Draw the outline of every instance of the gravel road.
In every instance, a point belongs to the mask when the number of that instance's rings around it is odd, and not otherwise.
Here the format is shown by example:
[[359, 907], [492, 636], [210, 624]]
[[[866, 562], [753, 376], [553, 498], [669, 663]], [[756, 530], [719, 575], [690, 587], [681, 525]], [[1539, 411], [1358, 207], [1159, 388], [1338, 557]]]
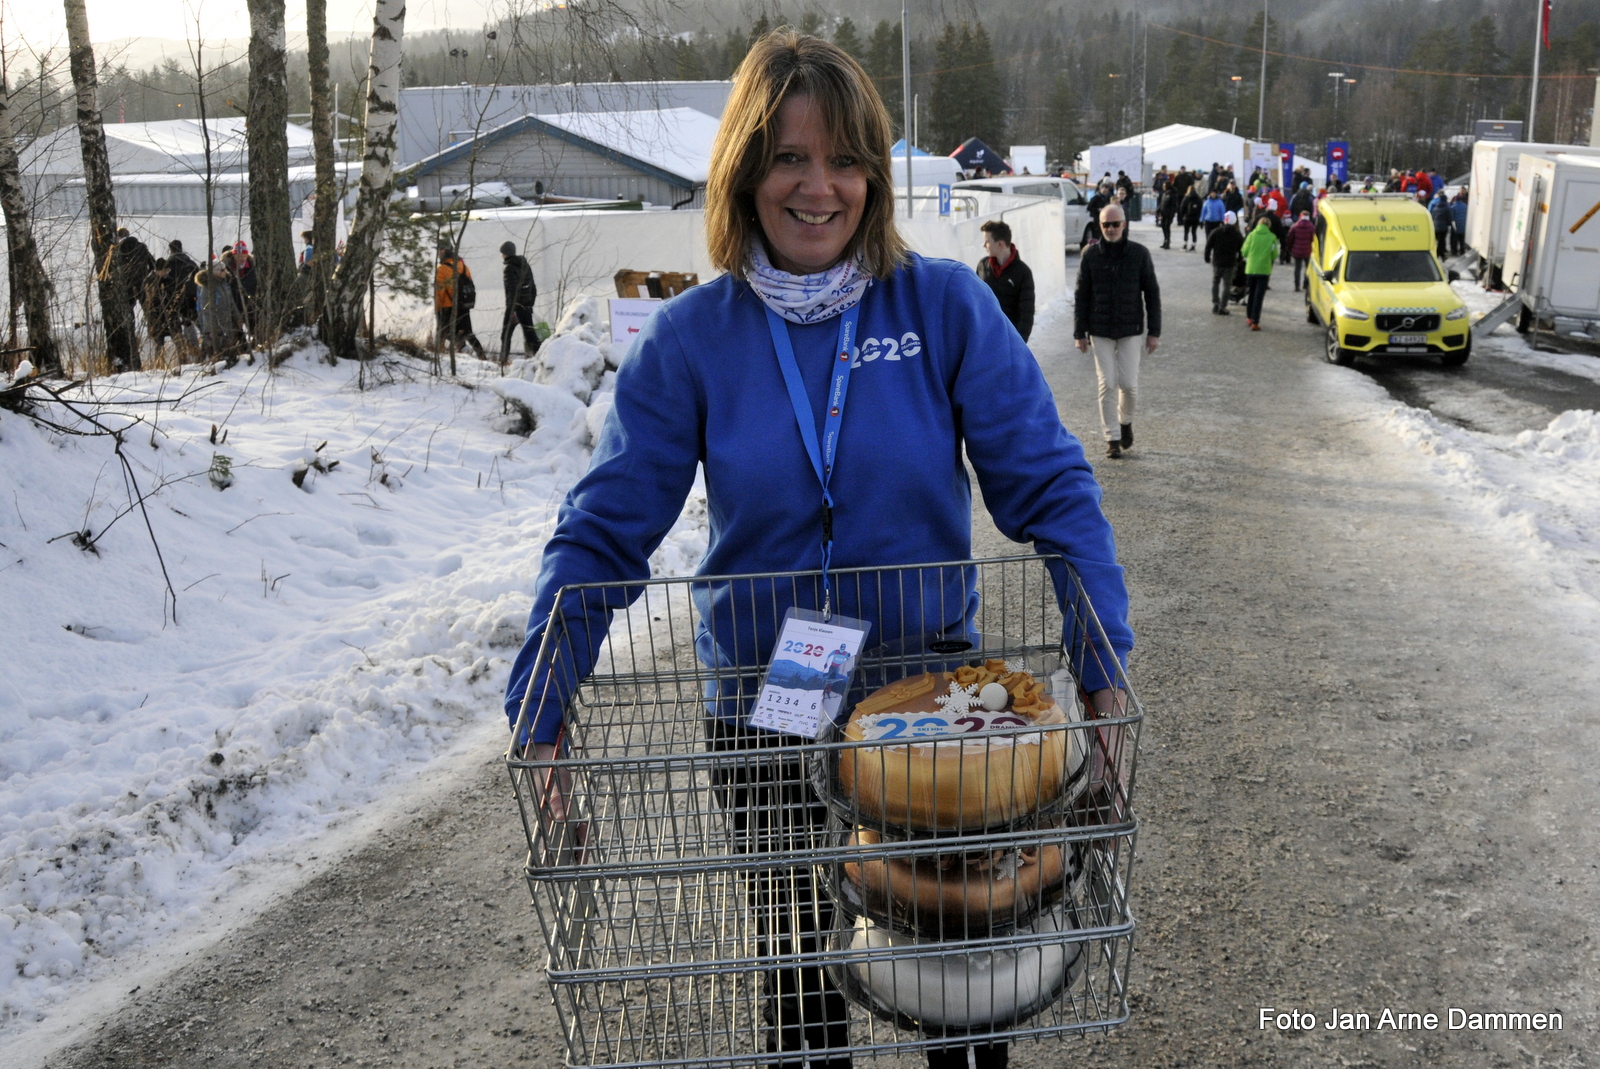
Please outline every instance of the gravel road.
[[[1133, 888], [1140, 925], [1133, 965], [1133, 1021], [1108, 1036], [1018, 1048], [1017, 1069], [1086, 1064], [1144, 1069], [1184, 1066], [1592, 1066], [1596, 1050], [1600, 832], [1595, 817], [1600, 748], [1593, 607], [1569, 602], [1514, 551], [1488, 537], [1469, 506], [1443, 495], [1421, 462], [1376, 423], [1387, 398], [1362, 372], [1326, 365], [1286, 275], [1269, 295], [1262, 333], [1207, 313], [1209, 273], [1197, 253], [1156, 252], [1169, 321], [1160, 353], [1146, 360], [1136, 447], [1121, 461], [1099, 460], [1092, 364], [1070, 348], [1070, 321], [1034, 339], [1068, 426], [1090, 442], [1129, 575], [1139, 645], [1130, 671], [1148, 708], [1137, 798], [1143, 822]], [[137, 992], [83, 1044], [50, 1059], [61, 1069], [134, 1066], [561, 1066], [562, 1046], [539, 969], [539, 935], [520, 879], [521, 829], [497, 753], [488, 754], [443, 802], [402, 820], [159, 985]], [[1327, 1031], [1332, 1010], [1381, 1012], [1561, 1012], [1562, 1031]], [[1259, 1029], [1261, 1007], [1315, 1012], [1316, 1029]], [[977, 556], [1011, 549], [984, 521]]]

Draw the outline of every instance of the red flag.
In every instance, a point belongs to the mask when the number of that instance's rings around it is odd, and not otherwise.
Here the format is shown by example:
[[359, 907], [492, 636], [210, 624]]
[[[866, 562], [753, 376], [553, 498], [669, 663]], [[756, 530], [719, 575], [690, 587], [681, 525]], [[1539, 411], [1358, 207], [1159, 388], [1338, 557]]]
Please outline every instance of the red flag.
[[1550, 47], [1549, 28], [1553, 4], [1551, 0], [1543, 0], [1541, 19], [1541, 28], [1543, 44], [1547, 51]]

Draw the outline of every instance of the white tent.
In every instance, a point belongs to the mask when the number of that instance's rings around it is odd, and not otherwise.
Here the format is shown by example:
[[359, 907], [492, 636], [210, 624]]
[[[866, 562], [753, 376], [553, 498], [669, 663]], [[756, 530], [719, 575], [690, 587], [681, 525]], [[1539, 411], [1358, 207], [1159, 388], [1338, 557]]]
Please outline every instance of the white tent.
[[[1162, 165], [1173, 173], [1182, 166], [1207, 173], [1213, 163], [1231, 166], [1238, 174], [1244, 167], [1245, 154], [1249, 139], [1218, 130], [1182, 124], [1173, 124], [1112, 142], [1112, 146], [1143, 146], [1147, 184]], [[1325, 182], [1326, 170], [1324, 165], [1297, 153], [1293, 166], [1308, 166], [1315, 186], [1319, 187]]]

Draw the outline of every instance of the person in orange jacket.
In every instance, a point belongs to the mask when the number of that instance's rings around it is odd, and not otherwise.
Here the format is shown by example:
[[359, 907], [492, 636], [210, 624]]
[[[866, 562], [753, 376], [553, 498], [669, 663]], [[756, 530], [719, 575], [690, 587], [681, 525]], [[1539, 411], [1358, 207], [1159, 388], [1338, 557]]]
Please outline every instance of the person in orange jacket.
[[441, 242], [437, 245], [438, 261], [435, 276], [434, 293], [438, 335], [442, 344], [448, 345], [451, 351], [458, 351], [464, 338], [480, 359], [486, 359], [485, 350], [472, 328], [470, 313], [475, 304], [476, 292], [470, 271], [449, 243]]

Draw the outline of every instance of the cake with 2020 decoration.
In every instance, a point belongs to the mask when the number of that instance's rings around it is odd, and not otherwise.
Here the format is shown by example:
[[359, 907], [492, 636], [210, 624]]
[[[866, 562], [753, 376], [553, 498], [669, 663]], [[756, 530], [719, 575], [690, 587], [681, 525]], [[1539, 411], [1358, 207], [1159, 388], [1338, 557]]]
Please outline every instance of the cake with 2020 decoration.
[[1068, 720], [1042, 683], [1019, 666], [992, 659], [983, 665], [911, 676], [876, 690], [856, 705], [841, 735], [844, 741], [882, 743], [839, 750], [836, 777], [843, 798], [863, 823], [916, 832], [968, 832], [1015, 821], [1054, 803], [1065, 791], [1072, 731], [1049, 729]]

